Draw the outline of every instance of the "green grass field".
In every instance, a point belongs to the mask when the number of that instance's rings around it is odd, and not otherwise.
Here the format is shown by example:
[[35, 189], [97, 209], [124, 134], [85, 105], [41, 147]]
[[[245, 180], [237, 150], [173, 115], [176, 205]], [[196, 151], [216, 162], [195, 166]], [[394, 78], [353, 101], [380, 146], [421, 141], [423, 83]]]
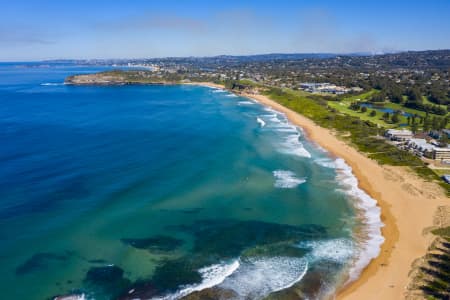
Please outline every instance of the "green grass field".
[[[399, 115], [399, 122], [393, 123], [389, 121], [387, 122], [382, 119], [384, 112], [377, 110], [376, 107], [372, 108], [367, 108], [367, 112], [356, 111], [349, 108], [352, 102], [365, 102], [374, 94], [378, 92], [377, 90], [372, 90], [362, 94], [349, 96], [340, 101], [328, 101], [328, 105], [337, 111], [347, 115], [357, 117], [361, 119], [361, 120], [373, 122], [373, 123], [386, 128], [410, 128], [410, 126], [405, 126], [407, 123], [407, 116]], [[377, 104], [381, 106], [379, 107], [391, 109], [395, 111], [399, 110], [410, 114], [425, 117], [426, 113], [425, 112], [410, 108], [407, 108], [399, 104], [390, 102], [386, 102]], [[377, 114], [373, 117], [369, 115], [372, 110], [375, 110]], [[442, 118], [443, 116], [432, 114], [429, 115], [432, 117], [437, 117]], [[446, 128], [450, 128], [450, 124], [448, 124]]]

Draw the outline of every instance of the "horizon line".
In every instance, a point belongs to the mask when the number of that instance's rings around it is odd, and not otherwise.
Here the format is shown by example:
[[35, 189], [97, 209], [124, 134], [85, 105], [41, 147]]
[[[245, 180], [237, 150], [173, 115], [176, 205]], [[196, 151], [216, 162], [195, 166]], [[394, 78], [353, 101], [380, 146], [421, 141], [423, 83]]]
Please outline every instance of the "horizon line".
[[391, 54], [395, 54], [411, 52], [447, 51], [450, 51], [450, 48], [440, 48], [438, 49], [414, 50], [403, 50], [381, 51], [367, 51], [345, 52], [274, 52], [266, 53], [244, 54], [226, 54], [195, 56], [196, 55], [184, 56], [163, 56], [145, 57], [113, 58], [47, 58], [36, 60], [0, 60], [0, 63], [25, 63], [40, 62], [63, 61], [92, 61], [99, 60], [97, 61], [120, 60], [140, 60], [163, 59], [171, 59], [194, 58], [206, 58], [229, 57], [246, 57], [259, 56], [282, 55], [324, 55], [347, 56], [373, 56]]

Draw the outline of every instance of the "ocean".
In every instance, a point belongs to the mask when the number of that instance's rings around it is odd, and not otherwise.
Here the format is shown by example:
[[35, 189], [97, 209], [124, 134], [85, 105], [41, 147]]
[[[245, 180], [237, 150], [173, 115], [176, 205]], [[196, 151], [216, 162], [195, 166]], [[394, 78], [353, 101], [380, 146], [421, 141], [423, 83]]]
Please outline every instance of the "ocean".
[[371, 258], [377, 255], [382, 241], [380, 212], [373, 199], [357, 187], [357, 181], [344, 161], [334, 157], [307, 139], [303, 131], [289, 123], [285, 116], [255, 102], [220, 89], [198, 86], [72, 86], [63, 84], [65, 76], [105, 70], [109, 67], [81, 66], [65, 64], [40, 64], [0, 63], [0, 239], [0, 288], [5, 299], [49, 299], [58, 295], [78, 294], [86, 299], [174, 299], [200, 297], [213, 294], [215, 299], [293, 299], [292, 295], [313, 299], [326, 297], [334, 293], [337, 287], [356, 278]]

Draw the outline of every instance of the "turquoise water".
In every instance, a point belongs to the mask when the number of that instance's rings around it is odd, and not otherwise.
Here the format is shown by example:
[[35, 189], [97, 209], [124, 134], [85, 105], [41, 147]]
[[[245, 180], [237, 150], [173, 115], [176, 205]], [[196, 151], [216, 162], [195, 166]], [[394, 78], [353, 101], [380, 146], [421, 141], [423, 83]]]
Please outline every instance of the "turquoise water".
[[174, 299], [211, 286], [230, 291], [235, 299], [260, 299], [288, 287], [306, 295], [319, 297], [332, 291], [341, 277], [367, 261], [361, 259], [370, 244], [366, 243], [380, 232], [365, 225], [376, 225], [379, 211], [356, 186], [355, 180], [345, 165], [305, 139], [301, 130], [289, 124], [284, 116], [253, 102], [221, 90], [195, 86], [156, 86], [82, 87], [62, 85], [65, 75], [96, 71], [104, 68], [65, 66], [34, 66], [18, 67], [14, 64], [1, 64], [0, 69], [0, 238], [1, 291], [7, 299], [46, 299], [56, 295], [73, 293], [84, 294], [87, 299], [145, 298], [160, 297]]

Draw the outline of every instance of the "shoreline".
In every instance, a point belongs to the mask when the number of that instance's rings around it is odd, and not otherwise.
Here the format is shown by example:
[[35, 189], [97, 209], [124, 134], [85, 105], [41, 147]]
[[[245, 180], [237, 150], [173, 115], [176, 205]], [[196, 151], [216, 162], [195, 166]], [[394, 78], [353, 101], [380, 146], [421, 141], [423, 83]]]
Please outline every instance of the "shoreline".
[[[327, 150], [330, 154], [338, 158], [342, 158], [352, 169], [352, 173], [358, 179], [358, 187], [376, 201], [381, 210], [381, 221], [386, 225], [380, 229], [385, 240], [381, 247], [379, 255], [371, 261], [362, 271], [357, 279], [341, 287], [336, 295], [336, 299], [404, 299], [408, 291], [407, 287], [411, 280], [409, 275], [414, 261], [422, 257], [426, 252], [434, 237], [430, 235], [424, 235], [423, 230], [433, 225], [434, 215], [439, 206], [448, 204], [448, 200], [443, 191], [436, 184], [427, 182], [420, 178], [406, 167], [383, 166], [358, 151], [354, 148], [338, 138], [331, 130], [318, 126], [311, 120], [289, 109], [261, 94], [252, 94], [242, 93], [238, 95], [254, 100], [263, 105], [285, 114], [289, 121], [305, 130], [307, 139]], [[205, 82], [187, 84], [224, 89], [223, 85]]]

